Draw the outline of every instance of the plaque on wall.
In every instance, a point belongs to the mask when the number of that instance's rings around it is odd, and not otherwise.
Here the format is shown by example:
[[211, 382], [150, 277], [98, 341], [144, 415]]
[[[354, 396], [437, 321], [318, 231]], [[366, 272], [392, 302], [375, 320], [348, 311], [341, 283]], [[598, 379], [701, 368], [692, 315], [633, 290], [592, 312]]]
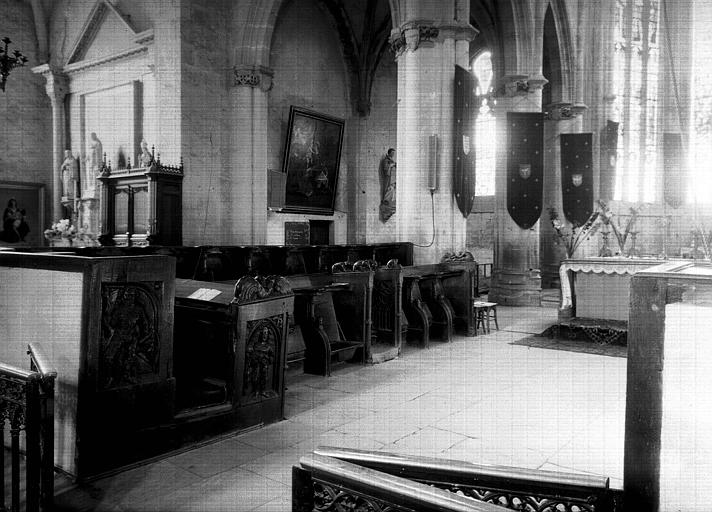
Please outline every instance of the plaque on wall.
[[304, 245], [310, 245], [310, 226], [309, 222], [285, 222], [285, 245], [293, 246]]

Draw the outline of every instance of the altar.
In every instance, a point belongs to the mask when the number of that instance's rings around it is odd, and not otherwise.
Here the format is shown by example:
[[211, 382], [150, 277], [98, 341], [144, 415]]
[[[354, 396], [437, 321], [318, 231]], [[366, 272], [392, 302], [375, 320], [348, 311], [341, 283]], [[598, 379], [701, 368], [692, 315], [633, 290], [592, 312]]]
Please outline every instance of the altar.
[[665, 262], [665, 260], [645, 258], [606, 257], [604, 258], [594, 258], [566, 259], [560, 264], [561, 298], [559, 313], [559, 321], [566, 321], [574, 318], [604, 320], [620, 322], [627, 322], [629, 309], [629, 291], [631, 277], [637, 272]]

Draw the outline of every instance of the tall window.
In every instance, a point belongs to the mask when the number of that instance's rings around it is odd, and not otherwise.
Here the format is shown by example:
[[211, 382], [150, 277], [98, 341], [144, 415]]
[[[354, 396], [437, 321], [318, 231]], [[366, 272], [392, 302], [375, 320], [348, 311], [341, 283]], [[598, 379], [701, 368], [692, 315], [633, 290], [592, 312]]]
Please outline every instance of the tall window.
[[475, 128], [476, 176], [475, 196], [481, 196], [495, 195], [496, 144], [493, 136], [496, 132], [496, 121], [488, 98], [491, 90], [493, 74], [491, 56], [491, 52], [487, 51], [478, 55], [472, 63], [471, 68], [479, 83], [477, 94], [480, 99], [480, 106]]
[[651, 202], [655, 200], [658, 105], [658, 75], [659, 49], [658, 38], [659, 16], [659, 0], [616, 0], [616, 36], [614, 58], [614, 88], [616, 96], [616, 109], [620, 123], [620, 131], [614, 199]]
[[693, 42], [693, 88], [694, 94], [693, 125], [691, 136], [691, 177], [688, 197], [694, 201], [706, 203], [712, 202], [712, 168], [712, 31], [710, 27], [712, 23], [712, 4], [708, 2], [694, 2]]

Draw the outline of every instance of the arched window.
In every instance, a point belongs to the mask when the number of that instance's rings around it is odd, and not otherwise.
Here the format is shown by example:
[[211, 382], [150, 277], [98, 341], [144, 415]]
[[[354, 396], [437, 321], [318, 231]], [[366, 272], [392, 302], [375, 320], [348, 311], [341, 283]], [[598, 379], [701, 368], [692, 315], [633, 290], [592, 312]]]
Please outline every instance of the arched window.
[[491, 52], [486, 51], [479, 54], [473, 61], [471, 65], [472, 72], [476, 77], [479, 84], [477, 94], [480, 99], [480, 107], [475, 126], [476, 178], [475, 196], [490, 196], [495, 194], [495, 187], [496, 145], [493, 135], [496, 131], [496, 121], [490, 103], [493, 75]]
[[659, 0], [616, 0], [614, 71], [615, 108], [620, 122], [620, 129], [614, 199], [651, 202], [655, 200], [656, 185], [658, 102], [658, 75], [659, 49], [658, 38], [659, 16]]

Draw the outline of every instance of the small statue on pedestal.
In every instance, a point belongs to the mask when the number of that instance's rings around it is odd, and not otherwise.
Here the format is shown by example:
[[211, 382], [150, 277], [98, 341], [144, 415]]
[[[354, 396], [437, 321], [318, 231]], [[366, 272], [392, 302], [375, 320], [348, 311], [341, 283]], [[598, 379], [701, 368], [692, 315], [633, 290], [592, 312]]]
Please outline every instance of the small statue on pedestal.
[[103, 146], [96, 133], [92, 132], [90, 136], [88, 159], [88, 169], [93, 176], [97, 177], [102, 168], [103, 164]]
[[77, 181], [79, 172], [78, 163], [72, 154], [71, 150], [66, 149], [64, 153], [65, 154], [65, 158], [61, 166], [61, 174], [63, 190], [62, 191], [62, 201], [70, 200], [75, 198], [75, 185]]
[[138, 167], [143, 167], [148, 168], [153, 164], [154, 158], [152, 154], [148, 149], [147, 143], [144, 138], [141, 143], [141, 153], [138, 155], [136, 163]]

